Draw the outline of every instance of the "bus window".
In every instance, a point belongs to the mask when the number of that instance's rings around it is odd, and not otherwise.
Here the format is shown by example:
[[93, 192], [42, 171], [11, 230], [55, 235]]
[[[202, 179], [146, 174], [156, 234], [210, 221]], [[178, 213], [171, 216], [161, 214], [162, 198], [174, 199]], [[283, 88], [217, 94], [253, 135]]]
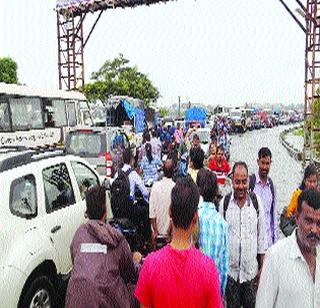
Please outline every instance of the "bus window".
[[89, 110], [85, 111], [81, 111], [80, 113], [80, 117], [81, 117], [80, 123], [86, 125], [86, 126], [90, 126], [92, 123], [91, 119], [90, 112]]
[[53, 145], [63, 142], [67, 132], [73, 126], [82, 123], [82, 121], [91, 118], [90, 107], [83, 93], [75, 91], [51, 90], [40, 90], [21, 85], [0, 83], [0, 131], [2, 144], [6, 144], [14, 146], [20, 146], [33, 147], [48, 145]]
[[90, 107], [87, 101], [78, 101], [76, 106], [78, 106], [78, 114], [77, 112], [78, 120], [78, 124], [89, 126], [92, 126], [93, 124], [92, 116], [91, 115], [90, 111]]
[[53, 108], [51, 100], [46, 99], [41, 100], [43, 101], [44, 119], [45, 128], [46, 127], [55, 127], [55, 125], [53, 117]]
[[68, 101], [70, 102], [67, 102], [68, 118], [69, 126], [72, 127], [77, 125], [76, 111], [75, 106], [75, 104], [76, 103]]
[[42, 114], [41, 106], [41, 102], [39, 98], [22, 97], [20, 98], [9, 98], [11, 111], [12, 121], [12, 130], [16, 130], [37, 129], [44, 128]]
[[67, 126], [67, 121], [65, 104], [64, 100], [54, 100], [52, 101], [53, 111], [53, 120], [55, 124], [55, 127], [58, 127]]
[[2, 100], [0, 100], [0, 131], [10, 131], [10, 120], [8, 104], [6, 101]]

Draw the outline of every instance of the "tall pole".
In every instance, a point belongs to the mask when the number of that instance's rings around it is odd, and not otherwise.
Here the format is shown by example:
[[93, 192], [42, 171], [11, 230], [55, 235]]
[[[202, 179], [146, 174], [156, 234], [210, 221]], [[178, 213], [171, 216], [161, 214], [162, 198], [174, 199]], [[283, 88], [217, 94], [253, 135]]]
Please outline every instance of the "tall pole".
[[178, 116], [180, 119], [180, 106], [181, 108], [180, 103], [181, 103], [180, 96], [178, 96]]

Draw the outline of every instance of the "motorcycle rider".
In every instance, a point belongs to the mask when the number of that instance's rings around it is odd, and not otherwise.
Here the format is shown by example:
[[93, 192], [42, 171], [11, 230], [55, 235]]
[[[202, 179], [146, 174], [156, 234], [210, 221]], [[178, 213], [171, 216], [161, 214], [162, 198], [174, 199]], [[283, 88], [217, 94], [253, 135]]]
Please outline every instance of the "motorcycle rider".
[[[128, 178], [130, 186], [130, 194], [128, 197], [132, 200], [130, 208], [130, 212], [126, 218], [129, 218], [134, 224], [134, 225], [139, 227], [138, 233], [140, 231], [147, 242], [151, 236], [151, 230], [149, 218], [149, 192], [140, 176], [131, 166], [133, 161], [133, 157], [130, 148], [126, 148], [123, 154], [123, 159], [124, 165], [121, 170], [125, 173]], [[118, 174], [114, 177], [117, 178]]]

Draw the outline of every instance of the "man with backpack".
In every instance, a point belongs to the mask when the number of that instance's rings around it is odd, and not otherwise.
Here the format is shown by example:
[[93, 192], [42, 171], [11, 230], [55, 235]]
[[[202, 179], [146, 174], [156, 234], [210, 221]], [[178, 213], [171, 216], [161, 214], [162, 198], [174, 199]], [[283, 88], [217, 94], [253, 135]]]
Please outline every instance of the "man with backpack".
[[[150, 228], [148, 203], [149, 199], [149, 193], [142, 179], [136, 171], [131, 166], [133, 158], [130, 148], [126, 148], [123, 154], [123, 159], [124, 165], [117, 173], [111, 187], [111, 206], [113, 214], [115, 218], [128, 218], [137, 226], [141, 224], [145, 239], [149, 239], [151, 235], [151, 228]], [[136, 196], [137, 193], [143, 195], [137, 203]]]
[[253, 192], [248, 193], [248, 168], [245, 162], [236, 162], [233, 167], [232, 174], [232, 183], [233, 191], [222, 199], [220, 204], [219, 211], [229, 225], [229, 270], [226, 291], [226, 299], [228, 308], [239, 307], [254, 308], [257, 286], [262, 268], [264, 254], [267, 249], [267, 237], [265, 228], [264, 213], [260, 198]]
[[253, 174], [249, 178], [249, 191], [255, 192], [255, 194], [259, 196], [262, 202], [262, 205], [264, 210], [268, 244], [268, 248], [274, 244], [275, 244], [278, 239], [278, 235], [277, 202], [275, 188], [272, 179], [268, 176], [270, 168], [272, 161], [272, 155], [270, 149], [266, 147], [262, 147], [258, 153], [258, 157], [257, 161], [258, 165], [258, 172]]
[[[135, 200], [135, 193], [139, 190], [143, 197], [143, 198], [147, 203], [149, 199], [149, 193], [140, 175], [133, 169], [132, 168], [131, 164], [132, 166], [133, 157], [130, 148], [126, 148], [123, 154], [123, 161], [124, 165], [121, 169], [122, 172], [126, 174], [127, 178], [129, 179], [130, 189], [130, 195], [131, 199]], [[115, 178], [120, 175], [119, 171]]]

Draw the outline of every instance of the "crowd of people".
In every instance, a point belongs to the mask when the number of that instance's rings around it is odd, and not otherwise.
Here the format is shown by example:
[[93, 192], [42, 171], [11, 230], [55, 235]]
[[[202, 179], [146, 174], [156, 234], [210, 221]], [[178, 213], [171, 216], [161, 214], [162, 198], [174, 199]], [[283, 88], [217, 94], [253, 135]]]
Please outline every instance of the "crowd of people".
[[[120, 179], [128, 181], [127, 193], [111, 196], [111, 204], [114, 216], [123, 216], [143, 226], [145, 239], [151, 243], [151, 252], [144, 257], [138, 252], [131, 252], [125, 237], [106, 222], [106, 187], [96, 186], [86, 192], [86, 201], [88, 222], [78, 229], [71, 246], [71, 254], [74, 265], [67, 292], [66, 307], [192, 307], [224, 307], [232, 308], [307, 307], [320, 307], [320, 254], [319, 250], [320, 236], [320, 193], [318, 187], [318, 173], [314, 165], [307, 165], [302, 183], [294, 193], [288, 206], [282, 214], [296, 225], [289, 237], [279, 240], [279, 206], [276, 185], [269, 175], [272, 162], [272, 154], [269, 148], [263, 147], [257, 152], [257, 168], [255, 173], [249, 174], [246, 162], [238, 161], [230, 166], [230, 140], [227, 127], [223, 121], [211, 131], [211, 143], [207, 154], [202, 149], [195, 129], [185, 131], [179, 126], [145, 132], [139, 153], [134, 158], [129, 148], [123, 151], [123, 161], [116, 173], [114, 183], [119, 180], [119, 190], [126, 185]], [[160, 236], [167, 239], [167, 245], [157, 251], [157, 240]], [[222, 190], [229, 178], [231, 182], [230, 190]], [[137, 190], [142, 197], [142, 202], [135, 202]], [[152, 188], [145, 187], [151, 182]]]

